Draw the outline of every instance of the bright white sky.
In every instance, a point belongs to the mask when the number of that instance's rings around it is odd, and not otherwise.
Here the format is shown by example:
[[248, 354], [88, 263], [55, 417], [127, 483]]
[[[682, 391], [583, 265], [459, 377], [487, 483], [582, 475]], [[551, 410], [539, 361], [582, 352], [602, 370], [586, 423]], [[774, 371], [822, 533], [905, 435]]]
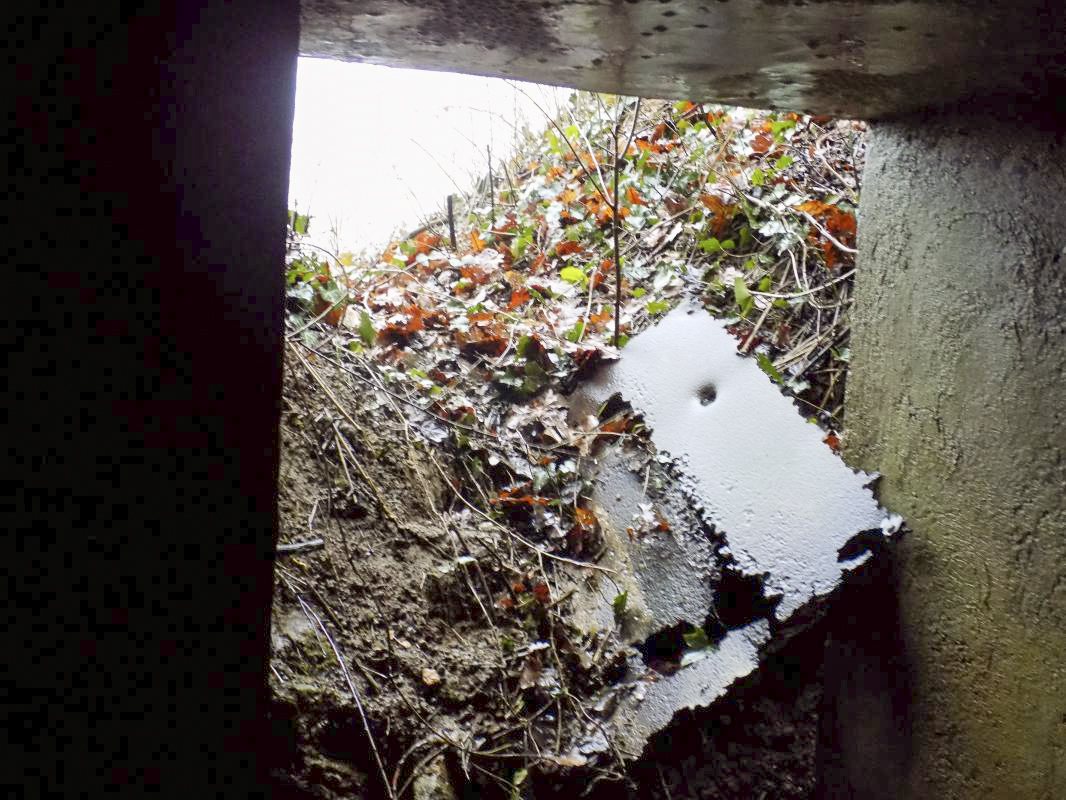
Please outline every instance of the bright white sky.
[[491, 145], [494, 165], [507, 157], [514, 139], [514, 127], [527, 122], [536, 131], [548, 124], [530, 97], [552, 114], [570, 91], [521, 83], [528, 97], [503, 80], [303, 58], [299, 59], [289, 205], [312, 215], [311, 234], [318, 245], [332, 247], [331, 227], [336, 227], [338, 250], [380, 250], [395, 230], [405, 232], [418, 226], [422, 218], [444, 207], [446, 195], [467, 190], [486, 172], [486, 146]]

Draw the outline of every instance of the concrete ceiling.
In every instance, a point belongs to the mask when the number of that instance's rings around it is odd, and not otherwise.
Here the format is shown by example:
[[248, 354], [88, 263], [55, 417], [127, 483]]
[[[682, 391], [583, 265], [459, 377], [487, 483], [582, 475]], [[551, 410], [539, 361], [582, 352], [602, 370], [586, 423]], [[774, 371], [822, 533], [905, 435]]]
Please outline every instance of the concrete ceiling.
[[506, 77], [615, 93], [777, 108], [847, 117], [874, 118], [983, 95], [1047, 92], [1047, 85], [1066, 77], [1066, 4], [1059, 0], [900, 0], [462, 0], [303, 0], [301, 53], [308, 56]]

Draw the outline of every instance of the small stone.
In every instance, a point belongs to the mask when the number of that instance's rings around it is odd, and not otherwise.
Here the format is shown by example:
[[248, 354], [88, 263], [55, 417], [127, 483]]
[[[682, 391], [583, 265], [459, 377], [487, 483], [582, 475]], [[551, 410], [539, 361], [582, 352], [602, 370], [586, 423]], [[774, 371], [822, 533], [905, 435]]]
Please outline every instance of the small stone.
[[422, 669], [421, 676], [422, 682], [428, 687], [433, 687], [439, 685], [441, 682], [441, 676], [435, 669], [427, 667]]

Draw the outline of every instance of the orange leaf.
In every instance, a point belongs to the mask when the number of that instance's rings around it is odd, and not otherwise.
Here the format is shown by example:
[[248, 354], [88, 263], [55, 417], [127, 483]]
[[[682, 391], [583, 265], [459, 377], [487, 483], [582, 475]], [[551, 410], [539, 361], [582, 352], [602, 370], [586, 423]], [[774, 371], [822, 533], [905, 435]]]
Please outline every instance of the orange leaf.
[[681, 114], [685, 114], [689, 112], [695, 108], [695, 104], [690, 101], [685, 101], [677, 111]]
[[580, 525], [587, 528], [591, 528], [597, 525], [597, 517], [593, 511], [580, 507], [575, 508], [575, 514], [577, 522]]
[[830, 432], [823, 440], [833, 451], [839, 453], [840, 449], [840, 441], [834, 432]]
[[752, 140], [752, 148], [754, 153], [759, 155], [766, 154], [774, 144], [774, 141], [772, 136], [766, 133], [760, 133]]
[[735, 204], [726, 204], [716, 195], [705, 193], [700, 195], [700, 201], [711, 213], [710, 224], [713, 235], [718, 236], [723, 232], [735, 213], [737, 208]]
[[626, 415], [621, 415], [604, 422], [599, 428], [599, 432], [611, 434], [616, 434], [625, 432], [630, 425], [630, 420]]
[[490, 277], [487, 271], [475, 265], [464, 265], [459, 267], [460, 276], [474, 284], [479, 285], [486, 283]]
[[612, 315], [609, 309], [605, 309], [600, 312], [592, 314], [588, 317], [588, 324], [598, 327], [610, 320]]
[[528, 290], [521, 288], [512, 291], [511, 298], [507, 308], [508, 311], [512, 311], [530, 301], [531, 297]]
[[414, 239], [418, 252], [422, 252], [427, 253], [434, 248], [440, 243], [441, 239], [439, 235], [433, 234], [427, 231], [421, 231]]
[[470, 234], [471, 245], [472, 249], [475, 254], [479, 253], [486, 247], [480, 236], [478, 231], [471, 231]]
[[[474, 323], [467, 332], [457, 331], [455, 337], [461, 352], [467, 355], [478, 354], [485, 354], [497, 357], [503, 354], [507, 347], [508, 339], [500, 327], [498, 323], [490, 321], [493, 315], [486, 313], [468, 315]], [[478, 317], [488, 317], [490, 320], [474, 319]]]
[[575, 202], [577, 198], [577, 194], [575, 190], [568, 187], [561, 192], [558, 199], [565, 204], [569, 204]]
[[583, 252], [583, 247], [578, 241], [565, 240], [559, 243], [555, 248], [556, 254], [561, 256]]
[[419, 306], [411, 305], [402, 312], [407, 316], [407, 321], [389, 324], [378, 333], [379, 340], [405, 342], [417, 332], [424, 329], [424, 318], [425, 312]]
[[626, 194], [628, 200], [631, 204], [638, 205], [646, 205], [634, 187], [627, 187]]
[[793, 207], [797, 211], [809, 213], [815, 216], [820, 216], [835, 208], [834, 206], [820, 201], [810, 200]]

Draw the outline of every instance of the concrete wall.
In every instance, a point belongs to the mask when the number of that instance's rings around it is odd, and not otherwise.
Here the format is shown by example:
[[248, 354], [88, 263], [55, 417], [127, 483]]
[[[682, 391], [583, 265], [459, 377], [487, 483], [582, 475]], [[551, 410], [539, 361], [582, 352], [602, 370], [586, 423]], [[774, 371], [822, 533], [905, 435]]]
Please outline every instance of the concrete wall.
[[[22, 746], [6, 761], [16, 783], [94, 796], [106, 786], [247, 796], [259, 777], [275, 507], [284, 219], [298, 31], [296, 2], [170, 2], [129, 17], [103, 7], [21, 16], [7, 30], [15, 80], [4, 139], [7, 158], [4, 347], [9, 406], [1, 429], [8, 446], [5, 633], [10, 658], [0, 674], [10, 740]], [[890, 703], [868, 703], [873, 678], [838, 695], [839, 738], [850, 747], [829, 788], [846, 797], [873, 762], [902, 788], [895, 797], [1061, 798], [1066, 795], [1066, 632], [1066, 605], [1064, 244], [1064, 147], [1032, 120], [1015, 121], [1001, 107], [982, 116], [915, 119], [875, 127], [863, 201], [850, 418], [852, 459], [885, 473], [884, 500], [915, 527], [896, 562], [898, 616], [898, 663], [879, 685], [904, 686], [914, 727], [910, 746], [884, 746], [894, 732], [907, 739]], [[441, 56], [427, 66], [491, 70], [470, 54], [494, 52], [493, 23], [514, 25], [524, 56], [508, 68], [523, 78], [543, 78], [556, 55], [579, 86], [836, 111], [893, 110], [936, 97], [935, 85], [1016, 89], [1042, 85], [1063, 45], [1062, 8], [993, 4], [811, 4], [843, 21], [829, 46], [745, 36], [731, 22], [758, 18], [771, 6], [786, 35], [800, 5], [736, 3], [733, 16], [717, 5], [675, 4], [687, 27], [678, 33], [664, 3], [600, 5], [552, 2], [531, 13], [568, 25], [566, 13], [586, 15], [577, 35], [597, 38], [571, 62], [537, 44], [523, 18], [445, 2], [394, 30], [396, 49], [373, 56], [396, 65], [426, 44], [444, 55], [458, 41], [460, 65]], [[932, 59], [910, 27], [873, 26], [864, 40], [862, 10], [881, 16], [910, 8], [940, 33], [970, 32]], [[382, 2], [334, 4], [334, 24], [353, 58], [375, 14], [389, 20]], [[773, 55], [737, 76], [732, 86], [756, 86], [744, 97], [714, 87], [706, 62], [733, 63], [740, 48]], [[840, 67], [814, 79], [787, 60], [807, 46]], [[651, 36], [595, 22], [610, 13], [613, 20], [662, 16]], [[859, 624], [843, 666], [857, 672], [862, 656]], [[700, 43], [713, 24], [720, 48]], [[800, 92], [810, 81], [830, 93]], [[644, 60], [656, 69], [626, 71]], [[872, 674], [885, 662], [866, 659]]]
[[[913, 527], [895, 555], [887, 603], [872, 599], [867, 620], [855, 623], [855, 638], [835, 646], [836, 706], [833, 710], [842, 757], [827, 776], [827, 797], [1049, 799], [1066, 797], [1066, 206], [1066, 144], [1045, 122], [1008, 107], [982, 113], [927, 115], [873, 125], [862, 199], [848, 414], [848, 458], [858, 466], [883, 472], [881, 499]], [[906, 693], [906, 713], [890, 698]], [[876, 613], [894, 605], [899, 611], [879, 618]]]
[[1, 416], [7, 474], [3, 507], [4, 653], [0, 676], [7, 744], [0, 784], [23, 785], [10, 796], [104, 796], [105, 788], [138, 796], [157, 791], [185, 796], [250, 796], [261, 787], [266, 664], [275, 521], [285, 212], [298, 38], [297, 1], [214, 3], [179, 0], [144, 5], [135, 16], [104, 3], [25, 13], [5, 27], [13, 85], [5, 135], [5, 305], [2, 324], [6, 412]]

